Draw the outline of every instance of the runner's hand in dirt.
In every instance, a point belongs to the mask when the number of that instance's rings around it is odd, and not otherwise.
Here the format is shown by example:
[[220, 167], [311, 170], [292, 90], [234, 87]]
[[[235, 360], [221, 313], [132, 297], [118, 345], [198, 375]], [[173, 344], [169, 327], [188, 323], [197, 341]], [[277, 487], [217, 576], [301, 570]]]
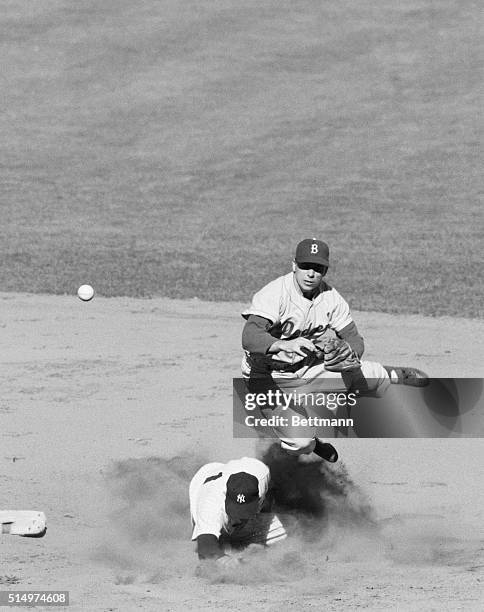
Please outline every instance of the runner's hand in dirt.
[[241, 563], [240, 559], [236, 557], [231, 555], [226, 554], [216, 560], [216, 564], [226, 569], [233, 569], [238, 567]]

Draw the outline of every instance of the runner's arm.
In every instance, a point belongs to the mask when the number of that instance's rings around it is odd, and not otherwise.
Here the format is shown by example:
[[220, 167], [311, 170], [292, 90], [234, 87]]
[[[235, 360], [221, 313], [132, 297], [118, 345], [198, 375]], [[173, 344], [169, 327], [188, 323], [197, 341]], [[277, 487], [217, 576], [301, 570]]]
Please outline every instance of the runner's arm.
[[225, 555], [221, 548], [219, 540], [215, 535], [211, 534], [200, 534], [197, 539], [197, 551], [199, 559], [217, 559]]

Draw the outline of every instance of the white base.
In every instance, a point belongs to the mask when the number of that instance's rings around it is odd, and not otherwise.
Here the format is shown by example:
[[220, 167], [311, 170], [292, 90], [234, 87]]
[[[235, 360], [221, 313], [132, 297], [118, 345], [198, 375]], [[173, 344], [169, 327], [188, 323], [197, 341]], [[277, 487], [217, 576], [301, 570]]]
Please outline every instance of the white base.
[[42, 537], [46, 531], [46, 518], [44, 513], [39, 511], [5, 510], [0, 510], [0, 534], [6, 534], [33, 537]]

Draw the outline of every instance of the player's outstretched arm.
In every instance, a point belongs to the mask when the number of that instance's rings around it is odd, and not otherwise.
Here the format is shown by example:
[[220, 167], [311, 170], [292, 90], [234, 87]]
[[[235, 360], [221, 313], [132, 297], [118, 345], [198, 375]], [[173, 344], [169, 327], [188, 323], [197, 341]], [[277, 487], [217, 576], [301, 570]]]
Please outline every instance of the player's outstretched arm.
[[242, 344], [244, 349], [252, 353], [265, 354], [275, 354], [282, 351], [289, 355], [297, 356], [303, 358], [317, 350], [312, 342], [306, 338], [300, 337], [290, 340], [277, 340], [269, 331], [273, 325], [271, 321], [257, 315], [250, 315], [244, 327], [242, 334]]

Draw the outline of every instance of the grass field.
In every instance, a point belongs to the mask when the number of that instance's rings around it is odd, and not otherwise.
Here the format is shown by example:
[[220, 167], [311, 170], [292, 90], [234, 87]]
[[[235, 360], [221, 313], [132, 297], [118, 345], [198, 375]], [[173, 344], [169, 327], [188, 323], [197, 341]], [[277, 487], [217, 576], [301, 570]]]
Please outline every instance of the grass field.
[[356, 309], [476, 317], [482, 315], [482, 215], [479, 200], [479, 87], [482, 75], [478, 55], [479, 3], [469, 0], [348, 1], [280, 0], [251, 1], [101, 0], [29, 2], [5, 0], [0, 17], [2, 60], [0, 279], [2, 290], [70, 294], [87, 281], [102, 295], [197, 297], [213, 300], [248, 300], [254, 291], [276, 275], [286, 272], [296, 241], [313, 234], [330, 242], [334, 266], [329, 278]]

